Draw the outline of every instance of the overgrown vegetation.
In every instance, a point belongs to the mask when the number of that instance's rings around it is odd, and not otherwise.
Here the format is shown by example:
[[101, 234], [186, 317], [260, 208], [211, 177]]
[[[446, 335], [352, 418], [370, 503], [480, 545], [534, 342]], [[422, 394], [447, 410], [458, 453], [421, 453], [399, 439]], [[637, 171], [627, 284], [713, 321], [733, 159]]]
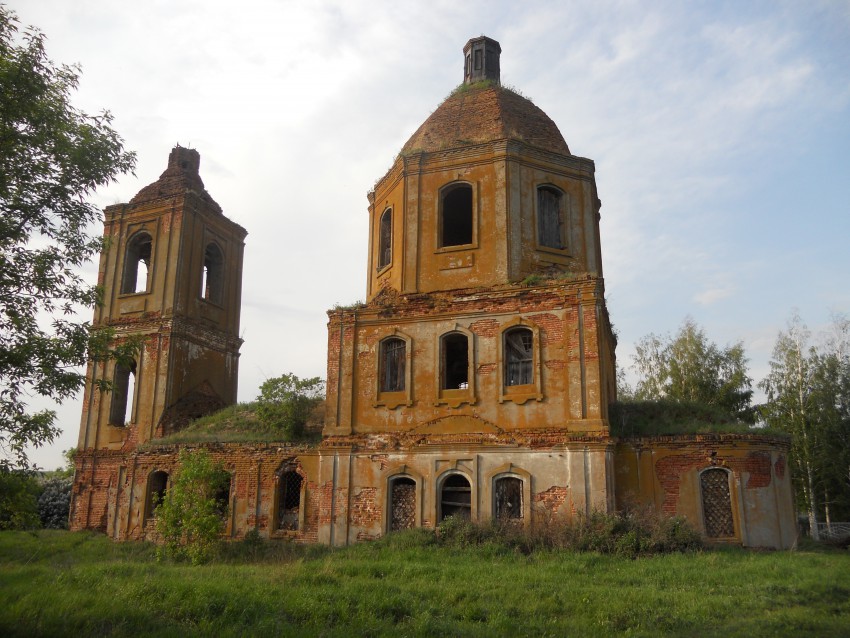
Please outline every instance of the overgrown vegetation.
[[157, 561], [152, 544], [111, 542], [104, 536], [88, 533], [49, 532], [0, 534], [0, 634], [7, 636], [208, 636], [272, 635], [377, 636], [684, 636], [723, 637], [749, 635], [837, 636], [850, 634], [850, 589], [845, 576], [850, 570], [850, 553], [818, 547], [794, 552], [751, 552], [735, 549], [666, 554], [633, 560], [593, 552], [537, 551], [528, 555], [492, 544], [465, 546], [440, 545], [427, 530], [409, 530], [376, 542], [335, 550], [280, 541], [229, 542], [221, 554], [203, 566]]
[[279, 377], [269, 379], [262, 384], [257, 401], [257, 416], [265, 426], [282, 433], [287, 440], [296, 440], [303, 437], [306, 423], [313, 409], [322, 401], [324, 394], [324, 381], [318, 377], [302, 379], [293, 374], [285, 374]]
[[164, 542], [159, 551], [160, 556], [178, 559], [188, 559], [194, 564], [202, 563], [209, 559], [220, 540], [229, 506], [228, 500], [230, 484], [230, 476], [220, 463], [214, 461], [207, 451], [201, 450], [181, 450], [178, 467], [162, 502], [155, 505], [156, 519], [156, 529]]

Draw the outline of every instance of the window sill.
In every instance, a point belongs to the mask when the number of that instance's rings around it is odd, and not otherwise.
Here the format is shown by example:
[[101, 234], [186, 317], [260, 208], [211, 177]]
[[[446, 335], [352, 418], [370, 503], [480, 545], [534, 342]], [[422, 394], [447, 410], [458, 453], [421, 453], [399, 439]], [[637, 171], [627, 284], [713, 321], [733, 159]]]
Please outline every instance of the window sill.
[[543, 396], [536, 384], [523, 384], [525, 385], [508, 386], [504, 387], [503, 392], [499, 399], [500, 404], [509, 401], [521, 405], [532, 400], [539, 402], [543, 400]]
[[453, 252], [474, 250], [478, 248], [477, 241], [472, 243], [468, 244], [455, 245], [442, 247], [438, 247], [434, 252], [437, 254]]
[[434, 406], [447, 405], [451, 408], [457, 408], [464, 404], [475, 405], [476, 401], [473, 392], [469, 389], [445, 389], [441, 391]]
[[568, 248], [556, 248], [547, 246], [539, 245], [535, 246], [537, 251], [564, 258], [570, 258], [572, 257]]
[[384, 266], [381, 266], [376, 269], [376, 276], [380, 277], [381, 276], [386, 273], [391, 269], [392, 265], [392, 261]]
[[373, 407], [385, 407], [389, 409], [395, 409], [401, 406], [406, 406], [408, 407], [412, 405], [411, 399], [405, 391], [400, 391], [396, 392], [379, 392], [377, 400], [373, 403]]

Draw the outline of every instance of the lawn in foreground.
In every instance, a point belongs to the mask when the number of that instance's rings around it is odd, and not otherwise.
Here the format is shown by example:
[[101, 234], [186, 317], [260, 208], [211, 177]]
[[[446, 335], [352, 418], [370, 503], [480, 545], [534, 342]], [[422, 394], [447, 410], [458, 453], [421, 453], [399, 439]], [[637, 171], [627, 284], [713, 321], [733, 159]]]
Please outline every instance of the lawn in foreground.
[[0, 636], [74, 635], [123, 636], [263, 635], [522, 636], [672, 635], [691, 636], [831, 636], [850, 635], [850, 553], [834, 549], [787, 552], [709, 551], [692, 554], [674, 554], [633, 560], [589, 553], [537, 553], [527, 556], [488, 545], [460, 550], [436, 546], [420, 533], [340, 550], [287, 545], [232, 548], [220, 559], [203, 566], [157, 562], [152, 546], [139, 543], [113, 543], [99, 534], [46, 532], [0, 532]]

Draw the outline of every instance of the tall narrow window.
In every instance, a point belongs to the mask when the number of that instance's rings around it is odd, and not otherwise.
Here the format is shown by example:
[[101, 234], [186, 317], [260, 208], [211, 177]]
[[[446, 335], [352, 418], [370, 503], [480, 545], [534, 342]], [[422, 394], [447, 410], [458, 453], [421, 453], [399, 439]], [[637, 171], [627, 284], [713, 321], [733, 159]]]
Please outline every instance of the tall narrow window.
[[231, 489], [232, 477], [229, 472], [222, 470], [213, 478], [213, 489], [212, 491], [215, 503], [215, 507], [217, 512], [221, 518], [225, 518], [229, 514], [231, 494]]
[[509, 386], [524, 385], [533, 383], [533, 332], [529, 329], [520, 327], [509, 330], [504, 335], [505, 377], [505, 385]]
[[728, 472], [720, 467], [703, 471], [700, 476], [700, 483], [702, 495], [703, 514], [706, 536], [710, 538], [722, 538], [734, 536], [734, 523], [732, 511]]
[[163, 471], [156, 471], [150, 474], [148, 482], [148, 487], [145, 510], [146, 510], [145, 518], [152, 518], [156, 516], [156, 509], [162, 502], [167, 491], [168, 473]]
[[299, 522], [301, 503], [301, 497], [302, 479], [301, 475], [294, 471], [287, 471], [280, 476], [278, 486], [278, 517], [277, 526], [279, 530], [297, 531]]
[[385, 210], [380, 219], [379, 240], [379, 249], [378, 268], [379, 270], [389, 265], [392, 259], [392, 209]]
[[408, 477], [392, 478], [390, 484], [390, 531], [395, 531], [414, 528], [415, 524], [416, 485], [414, 480]]
[[441, 389], [468, 389], [469, 373], [468, 337], [462, 333], [454, 332], [446, 335], [441, 339]]
[[566, 249], [565, 228], [562, 206], [562, 193], [553, 187], [542, 186], [537, 189], [538, 199], [538, 242], [540, 246], [558, 249]]
[[473, 240], [473, 208], [472, 187], [467, 184], [458, 184], [443, 191], [441, 197], [441, 214], [440, 247], [445, 247], [471, 244]]
[[134, 360], [126, 364], [122, 363], [116, 363], [113, 380], [109, 424], [116, 426], [123, 426], [131, 422], [134, 416], [134, 409], [136, 390], [136, 364]]
[[521, 479], [516, 477], [503, 477], [495, 480], [495, 507], [494, 512], [497, 520], [516, 519], [523, 519], [523, 484]]
[[471, 487], [469, 481], [461, 474], [452, 474], [443, 481], [440, 497], [440, 520], [443, 520], [450, 516], [462, 517], [467, 519], [471, 517]]
[[214, 243], [209, 243], [205, 250], [203, 271], [202, 275], [201, 296], [204, 299], [213, 303], [221, 304], [223, 300], [224, 259], [220, 248]]
[[144, 232], [140, 232], [133, 236], [128, 243], [126, 251], [123, 275], [121, 282], [121, 294], [144, 292], [148, 291], [152, 249], [152, 240], [150, 235]]
[[396, 338], [389, 338], [381, 342], [380, 352], [381, 359], [380, 363], [381, 387], [381, 392], [399, 392], [405, 390], [406, 359], [406, 345], [403, 339]]

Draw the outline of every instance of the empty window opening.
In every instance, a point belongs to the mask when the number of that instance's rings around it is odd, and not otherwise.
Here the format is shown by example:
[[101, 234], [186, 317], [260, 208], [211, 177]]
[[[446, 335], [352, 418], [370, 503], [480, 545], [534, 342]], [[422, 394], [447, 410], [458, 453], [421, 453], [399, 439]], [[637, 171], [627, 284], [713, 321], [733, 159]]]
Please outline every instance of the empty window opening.
[[533, 383], [533, 334], [531, 330], [526, 328], [515, 328], [505, 333], [504, 339], [505, 365], [505, 386], [525, 385]]
[[124, 426], [133, 421], [136, 392], [136, 364], [134, 360], [127, 363], [116, 363], [113, 381], [109, 424], [116, 426]]
[[231, 487], [232, 477], [228, 472], [222, 471], [213, 479], [212, 488], [212, 492], [215, 504], [215, 510], [220, 517], [224, 518], [228, 515], [230, 507]]
[[442, 338], [442, 375], [442, 389], [463, 389], [468, 388], [469, 374], [469, 363], [468, 340], [466, 335], [459, 333], [450, 333]]
[[155, 471], [149, 476], [146, 504], [146, 518], [152, 518], [157, 516], [157, 507], [162, 503], [166, 493], [169, 474], [164, 471]]
[[152, 240], [150, 235], [146, 233], [137, 233], [130, 241], [127, 246], [123, 276], [120, 289], [122, 294], [144, 292], [148, 291], [152, 249]]
[[538, 242], [540, 246], [558, 249], [566, 248], [564, 234], [564, 223], [562, 207], [562, 194], [556, 189], [549, 187], [539, 187], [538, 192]]
[[218, 304], [222, 304], [223, 294], [223, 271], [224, 261], [220, 248], [214, 243], [209, 243], [205, 250], [201, 289], [201, 297], [210, 302]]
[[390, 264], [392, 259], [392, 209], [387, 209], [382, 215], [380, 219], [379, 240], [379, 250], [378, 269], [382, 269]]
[[480, 70], [482, 67], [482, 50], [474, 50], [475, 70]]
[[288, 471], [280, 475], [278, 491], [278, 520], [277, 525], [279, 530], [297, 531], [298, 527], [301, 502], [301, 491], [303, 478], [296, 471]]
[[442, 198], [442, 216], [440, 246], [445, 247], [471, 244], [473, 240], [472, 187], [465, 184], [461, 184], [444, 191]]
[[729, 484], [729, 476], [726, 470], [718, 468], [704, 471], [700, 476], [704, 520], [706, 536], [710, 538], [721, 538], [734, 536], [734, 525]]
[[414, 528], [415, 522], [416, 485], [414, 480], [408, 477], [400, 477], [391, 480], [390, 497], [390, 531], [395, 531]]
[[495, 485], [495, 516], [497, 520], [523, 519], [523, 483], [520, 478], [512, 477], [504, 477], [496, 480]]
[[471, 487], [469, 482], [462, 474], [453, 474], [446, 478], [442, 485], [440, 500], [440, 521], [445, 520], [447, 517], [452, 516], [469, 519], [471, 516]]
[[406, 356], [406, 345], [403, 339], [397, 338], [390, 338], [381, 342], [381, 369], [380, 374], [382, 392], [396, 392], [405, 390]]

